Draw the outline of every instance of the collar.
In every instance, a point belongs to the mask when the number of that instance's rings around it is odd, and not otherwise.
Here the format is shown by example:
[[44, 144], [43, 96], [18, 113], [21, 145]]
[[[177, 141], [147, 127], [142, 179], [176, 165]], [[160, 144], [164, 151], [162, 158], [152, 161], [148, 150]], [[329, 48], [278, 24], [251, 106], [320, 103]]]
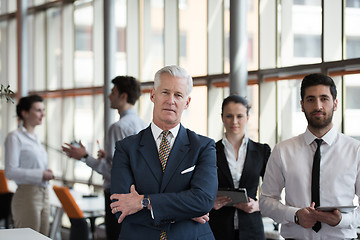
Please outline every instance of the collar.
[[[337, 134], [337, 132], [333, 124], [333, 127], [320, 139], [323, 139], [326, 144], [330, 145], [335, 141]], [[307, 145], [310, 145], [317, 137], [311, 133], [309, 129], [307, 127], [306, 130], [304, 134], [305, 141]]]
[[[245, 130], [245, 134], [241, 144], [240, 148], [246, 146], [247, 146], [249, 139], [247, 134]], [[229, 146], [233, 147], [232, 146], [228, 139], [227, 140], [225, 133], [223, 136], [222, 142], [224, 146]]]
[[130, 108], [124, 111], [125, 112], [120, 113], [120, 118], [124, 117], [124, 116], [132, 114], [136, 114], [135, 109], [134, 108]]
[[23, 125], [24, 124], [19, 124], [18, 127], [19, 130], [28, 137], [36, 141], [38, 141], [38, 136], [34, 131], [34, 134], [30, 134], [27, 130]]
[[[160, 136], [161, 138], [161, 132], [162, 134], [163, 130], [157, 126], [154, 122], [151, 122], [151, 130], [153, 135], [155, 139], [155, 140], [159, 138]], [[173, 138], [177, 138], [176, 137], [179, 131], [180, 127], [180, 122], [179, 124], [174, 127], [175, 128], [169, 129], [169, 130]]]

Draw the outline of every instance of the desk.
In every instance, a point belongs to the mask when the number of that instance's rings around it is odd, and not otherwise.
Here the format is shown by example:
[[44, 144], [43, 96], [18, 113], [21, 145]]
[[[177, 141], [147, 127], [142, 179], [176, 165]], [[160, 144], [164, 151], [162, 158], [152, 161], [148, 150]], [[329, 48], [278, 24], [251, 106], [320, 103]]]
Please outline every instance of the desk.
[[19, 240], [25, 240], [23, 239], [30, 240], [51, 240], [51, 239], [37, 232], [32, 229], [28, 228], [18, 228], [14, 229], [8, 229], [0, 230], [0, 239], [4, 239]]
[[[105, 215], [104, 197], [103, 195], [99, 195], [95, 197], [85, 198], [83, 197], [83, 193], [74, 190], [70, 190], [70, 192], [74, 198], [75, 201], [83, 212], [86, 218], [90, 218], [91, 228], [91, 232], [94, 233], [95, 227], [95, 218]], [[56, 208], [55, 213], [50, 231], [50, 238], [55, 240], [56, 234], [60, 232], [61, 226], [61, 220], [64, 212], [62, 206], [55, 193], [51, 186], [49, 188], [49, 199], [50, 205]]]

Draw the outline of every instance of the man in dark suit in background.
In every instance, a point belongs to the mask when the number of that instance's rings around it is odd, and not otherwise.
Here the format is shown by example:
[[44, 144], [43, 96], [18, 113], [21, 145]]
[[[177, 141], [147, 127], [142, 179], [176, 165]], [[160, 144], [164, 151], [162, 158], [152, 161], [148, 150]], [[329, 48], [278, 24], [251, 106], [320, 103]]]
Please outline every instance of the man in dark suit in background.
[[119, 223], [123, 222], [119, 239], [215, 239], [208, 224], [208, 214], [215, 201], [217, 189], [217, 177], [215, 145], [213, 140], [195, 133], [183, 127], [180, 123], [182, 112], [188, 108], [191, 99], [189, 95], [192, 89], [192, 79], [185, 70], [177, 66], [168, 66], [161, 69], [155, 74], [154, 87], [151, 92], [151, 100], [154, 104], [153, 113], [153, 121], [150, 126], [138, 134], [117, 142], [111, 175], [112, 211], [119, 219]]

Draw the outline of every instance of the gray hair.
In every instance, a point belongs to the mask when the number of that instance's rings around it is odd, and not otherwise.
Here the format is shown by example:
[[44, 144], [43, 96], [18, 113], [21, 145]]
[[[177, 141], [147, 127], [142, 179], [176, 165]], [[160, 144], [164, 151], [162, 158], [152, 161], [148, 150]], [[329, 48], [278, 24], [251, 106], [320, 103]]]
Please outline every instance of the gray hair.
[[179, 78], [184, 78], [188, 81], [186, 93], [188, 97], [191, 92], [193, 87], [193, 80], [191, 76], [187, 73], [187, 71], [179, 66], [175, 65], [170, 65], [172, 66], [166, 66], [156, 72], [154, 79], [154, 89], [156, 90], [160, 84], [160, 78], [163, 73], [167, 73], [171, 75], [172, 76]]

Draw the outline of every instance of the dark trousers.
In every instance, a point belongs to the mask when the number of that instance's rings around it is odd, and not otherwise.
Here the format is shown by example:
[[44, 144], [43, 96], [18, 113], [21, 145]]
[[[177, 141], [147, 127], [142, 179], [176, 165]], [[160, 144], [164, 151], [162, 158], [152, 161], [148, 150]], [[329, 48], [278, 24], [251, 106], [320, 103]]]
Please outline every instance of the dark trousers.
[[105, 206], [105, 224], [106, 230], [107, 240], [117, 240], [119, 237], [120, 232], [121, 228], [121, 224], [118, 223], [116, 218], [114, 214], [111, 212], [110, 203], [111, 205], [110, 194], [110, 189], [106, 189], [104, 190]]

